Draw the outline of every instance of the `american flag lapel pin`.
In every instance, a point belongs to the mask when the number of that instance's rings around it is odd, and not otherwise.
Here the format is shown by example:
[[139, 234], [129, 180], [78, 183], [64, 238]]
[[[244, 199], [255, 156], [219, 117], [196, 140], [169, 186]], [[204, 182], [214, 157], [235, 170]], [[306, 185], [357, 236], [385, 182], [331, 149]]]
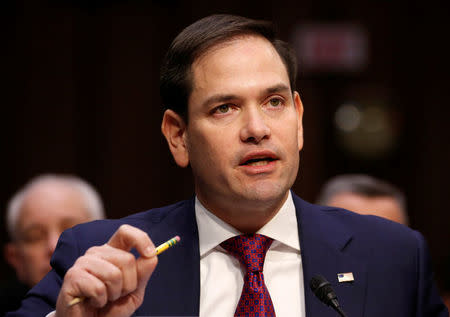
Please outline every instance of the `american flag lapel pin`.
[[347, 272], [349, 273], [339, 273], [337, 274], [338, 278], [338, 280], [340, 283], [345, 282], [352, 282], [354, 281], [354, 277], [352, 272]]

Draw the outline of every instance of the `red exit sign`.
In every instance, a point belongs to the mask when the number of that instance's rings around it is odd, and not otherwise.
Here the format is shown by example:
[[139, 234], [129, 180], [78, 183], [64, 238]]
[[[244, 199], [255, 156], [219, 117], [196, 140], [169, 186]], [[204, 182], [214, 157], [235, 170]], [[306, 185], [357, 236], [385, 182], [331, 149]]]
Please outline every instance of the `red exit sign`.
[[353, 72], [362, 71], [366, 66], [368, 62], [368, 38], [367, 33], [361, 26], [353, 24], [309, 24], [307, 25], [298, 25], [294, 31], [292, 42], [298, 58], [300, 62], [299, 68], [303, 71], [344, 71]]

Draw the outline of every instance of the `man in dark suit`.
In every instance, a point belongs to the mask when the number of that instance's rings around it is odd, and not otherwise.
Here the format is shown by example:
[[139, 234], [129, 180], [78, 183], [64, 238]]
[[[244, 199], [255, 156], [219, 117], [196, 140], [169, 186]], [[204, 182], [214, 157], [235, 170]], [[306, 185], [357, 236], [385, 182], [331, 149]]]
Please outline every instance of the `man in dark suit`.
[[[234, 16], [220, 15], [205, 18], [184, 29], [172, 43], [162, 69], [161, 93], [165, 107], [162, 130], [175, 160], [181, 167], [192, 166], [196, 195], [193, 199], [117, 220], [107, 220], [74, 227], [62, 234], [52, 260], [53, 270], [30, 292], [21, 310], [12, 316], [177, 316], [335, 316], [336, 312], [321, 303], [307, 286], [313, 275], [322, 274], [334, 287], [344, 311], [350, 316], [448, 316], [433, 282], [428, 252], [422, 235], [405, 227], [376, 217], [358, 215], [342, 209], [316, 206], [305, 202], [290, 191], [297, 174], [300, 151], [303, 147], [302, 104], [295, 87], [296, 66], [294, 57], [288, 46], [275, 38], [270, 24]], [[175, 235], [181, 236], [181, 243], [159, 258], [154, 256], [154, 242], [158, 244]], [[78, 304], [70, 305], [75, 298], [83, 298]]]

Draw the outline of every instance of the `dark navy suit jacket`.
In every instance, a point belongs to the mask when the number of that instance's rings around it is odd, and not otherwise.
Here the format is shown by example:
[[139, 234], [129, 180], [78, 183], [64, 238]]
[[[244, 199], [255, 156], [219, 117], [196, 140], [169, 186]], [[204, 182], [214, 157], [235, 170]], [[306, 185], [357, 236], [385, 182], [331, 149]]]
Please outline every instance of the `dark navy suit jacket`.
[[[448, 312], [440, 299], [433, 281], [429, 254], [425, 241], [419, 233], [401, 225], [373, 216], [363, 216], [341, 209], [312, 205], [293, 195], [297, 216], [305, 287], [306, 317], [334, 317], [338, 314], [320, 302], [309, 289], [309, 281], [317, 273], [327, 278], [333, 286], [343, 309], [349, 317], [391, 317], [448, 316]], [[143, 305], [135, 312], [135, 316], [198, 316], [200, 291], [199, 250], [198, 235], [193, 198], [173, 205], [136, 214], [117, 220], [103, 220], [77, 226], [64, 232], [61, 236], [52, 259], [53, 270], [35, 287], [29, 292], [20, 310], [7, 316], [44, 316], [54, 309], [64, 274], [90, 246], [104, 244], [121, 224], [128, 224], [146, 231], [156, 245], [176, 235], [182, 237], [179, 245], [160, 256], [158, 265], [150, 279]], [[338, 283], [337, 273], [353, 272], [354, 282]]]

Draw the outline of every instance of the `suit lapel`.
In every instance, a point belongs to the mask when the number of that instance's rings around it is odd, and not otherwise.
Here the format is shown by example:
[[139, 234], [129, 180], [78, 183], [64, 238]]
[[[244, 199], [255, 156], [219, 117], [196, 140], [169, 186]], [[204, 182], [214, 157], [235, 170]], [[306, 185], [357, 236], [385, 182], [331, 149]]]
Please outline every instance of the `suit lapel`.
[[136, 316], [199, 316], [200, 278], [200, 264], [198, 232], [195, 215], [194, 204], [194, 199], [179, 204], [172, 210], [155, 226], [151, 228], [149, 233], [156, 246], [174, 236], [179, 235], [181, 239], [180, 244], [158, 257], [158, 264], [148, 284], [144, 303], [136, 313]]
[[[296, 208], [304, 279], [306, 316], [335, 317], [337, 313], [319, 301], [310, 289], [309, 282], [314, 275], [319, 274], [325, 277], [331, 284], [337, 295], [340, 305], [347, 314], [352, 317], [363, 316], [367, 275], [365, 262], [358, 254], [357, 244], [350, 228], [340, 221], [342, 216], [330, 211], [323, 210], [319, 207], [309, 204], [293, 195]], [[355, 278], [354, 282], [338, 283], [337, 273], [352, 272]]]

